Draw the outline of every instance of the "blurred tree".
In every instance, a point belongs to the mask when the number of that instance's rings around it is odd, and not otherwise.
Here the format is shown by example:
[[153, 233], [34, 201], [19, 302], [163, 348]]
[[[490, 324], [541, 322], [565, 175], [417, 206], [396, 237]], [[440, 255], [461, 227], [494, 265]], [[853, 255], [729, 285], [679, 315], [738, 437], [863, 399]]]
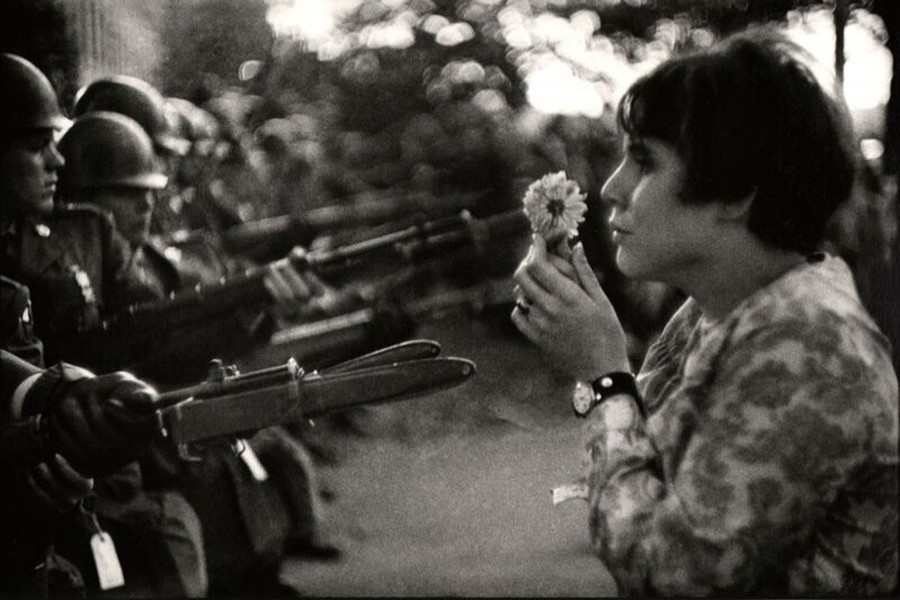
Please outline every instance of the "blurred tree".
[[895, 370], [900, 374], [900, 234], [900, 186], [898, 186], [898, 170], [900, 170], [900, 3], [895, 0], [874, 0], [873, 11], [883, 19], [888, 35], [887, 46], [893, 56], [893, 67], [889, 99], [886, 109], [886, 118], [885, 147], [883, 159], [883, 171], [893, 177], [893, 242], [889, 250], [887, 259], [880, 270], [875, 270], [870, 277], [870, 283], [873, 289], [870, 305], [874, 317], [892, 343]]
[[266, 59], [273, 41], [273, 33], [266, 19], [267, 5], [265, 0], [182, 0], [170, 3], [168, 16], [162, 38], [166, 54], [162, 64], [160, 80], [166, 94], [195, 99], [210, 92], [204, 90], [214, 81], [216, 85], [226, 86], [240, 84], [239, 69], [245, 61]]
[[885, 171], [897, 175], [900, 164], [900, 2], [893, 0], [873, 0], [873, 12], [881, 17], [885, 25], [887, 36], [887, 46], [893, 58], [893, 69], [890, 92], [890, 98], [886, 108], [886, 123], [884, 165]]

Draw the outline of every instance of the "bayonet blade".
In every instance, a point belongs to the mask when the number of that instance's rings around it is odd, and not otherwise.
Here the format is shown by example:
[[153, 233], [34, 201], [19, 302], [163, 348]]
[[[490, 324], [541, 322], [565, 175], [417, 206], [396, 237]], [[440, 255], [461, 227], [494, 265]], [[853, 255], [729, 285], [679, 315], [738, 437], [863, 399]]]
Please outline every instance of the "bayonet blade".
[[458, 385], [475, 373], [475, 364], [469, 360], [458, 358], [434, 358], [404, 362], [335, 374], [313, 374], [304, 379], [301, 385], [301, 399], [299, 409], [303, 417], [312, 417], [343, 408], [362, 405], [371, 405], [401, 400], [432, 393]]
[[419, 340], [411, 340], [380, 349], [359, 357], [354, 358], [330, 367], [320, 370], [322, 374], [332, 375], [360, 369], [411, 361], [421, 359], [436, 358], [442, 350], [440, 344], [431, 340]]
[[298, 379], [257, 389], [244, 389], [228, 392], [226, 387], [222, 387], [222, 395], [203, 398], [192, 398], [161, 411], [162, 424], [171, 440], [177, 444], [252, 431], [304, 418], [309, 418], [355, 406], [372, 405], [409, 399], [450, 388], [462, 383], [475, 373], [475, 364], [467, 359], [455, 358], [429, 358], [371, 367], [333, 374], [312, 372]]

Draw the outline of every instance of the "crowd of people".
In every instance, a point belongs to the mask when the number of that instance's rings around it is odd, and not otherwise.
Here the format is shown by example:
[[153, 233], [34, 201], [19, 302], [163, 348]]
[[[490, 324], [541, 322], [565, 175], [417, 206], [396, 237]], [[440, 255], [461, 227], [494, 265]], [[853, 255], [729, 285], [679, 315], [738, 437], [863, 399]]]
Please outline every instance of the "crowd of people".
[[[558, 118], [528, 158], [538, 173], [564, 168], [584, 186], [594, 216], [581, 229], [582, 242], [569, 253], [547, 247], [538, 235], [514, 278], [519, 298], [511, 320], [576, 385], [576, 412], [588, 419], [590, 467], [585, 483], [593, 546], [624, 591], [638, 594], [878, 594], [897, 586], [897, 384], [888, 344], [859, 301], [850, 271], [840, 258], [819, 252], [829, 221], [854, 184], [856, 152], [842, 106], [822, 89], [784, 39], [751, 32], [688, 58], [671, 59], [632, 86], [619, 108], [618, 126], [625, 135], [624, 160], [601, 189], [600, 146], [589, 122]], [[65, 111], [45, 74], [20, 55], [1, 55], [0, 164], [2, 311], [2, 480], [9, 483], [3, 501], [0, 594], [171, 596], [290, 594], [278, 577], [284, 556], [336, 557], [318, 525], [320, 495], [303, 429], [275, 426], [255, 433], [238, 454], [228, 443], [208, 445], [200, 462], [188, 460], [160, 435], [154, 404], [160, 391], [203, 380], [209, 359], [267, 345], [272, 332], [303, 315], [334, 314], [365, 302], [358, 292], [296, 265], [265, 227], [245, 248], [226, 232], [286, 216], [292, 245], [328, 247], [303, 216], [336, 203], [372, 200], [403, 178], [406, 193], [486, 192], [490, 200], [469, 208], [489, 214], [518, 206], [520, 155], [499, 143], [495, 123], [469, 105], [452, 105], [408, 123], [398, 137], [403, 160], [366, 169], [359, 139], [324, 135], [322, 124], [298, 114], [274, 116], [249, 127], [248, 114], [265, 114], [250, 96], [224, 94], [203, 104], [166, 97], [146, 81], [120, 74], [86, 84]], [[109, 319], [199, 288], [246, 280], [250, 269], [266, 292], [209, 314], [170, 336], [160, 324], [110, 336]], [[409, 334], [408, 317], [381, 328], [378, 345]], [[337, 168], [326, 158], [336, 153], [359, 168]], [[449, 129], [466, 143], [447, 143]], [[649, 349], [667, 317], [679, 308]]]

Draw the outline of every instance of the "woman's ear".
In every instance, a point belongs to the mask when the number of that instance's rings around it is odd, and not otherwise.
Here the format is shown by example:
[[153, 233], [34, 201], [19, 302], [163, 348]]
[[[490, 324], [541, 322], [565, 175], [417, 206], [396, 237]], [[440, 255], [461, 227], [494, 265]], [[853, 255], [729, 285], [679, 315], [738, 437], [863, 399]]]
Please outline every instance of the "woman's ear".
[[719, 202], [718, 220], [721, 222], [744, 223], [748, 222], [752, 204], [756, 196], [756, 189], [739, 200], [728, 202]]

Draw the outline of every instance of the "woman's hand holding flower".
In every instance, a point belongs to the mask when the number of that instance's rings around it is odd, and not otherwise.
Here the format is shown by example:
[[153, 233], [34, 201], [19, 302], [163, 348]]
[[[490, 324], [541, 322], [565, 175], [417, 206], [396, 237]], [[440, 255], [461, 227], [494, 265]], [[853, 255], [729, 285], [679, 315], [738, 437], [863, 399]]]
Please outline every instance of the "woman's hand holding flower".
[[543, 237], [535, 234], [531, 251], [516, 271], [514, 278], [523, 295], [530, 300], [526, 310], [518, 306], [513, 312], [512, 320], [521, 332], [543, 351], [559, 371], [577, 380], [590, 381], [609, 371], [630, 370], [626, 349], [625, 334], [608, 299], [602, 290], [585, 256], [583, 248], [579, 243], [572, 251], [571, 264], [576, 280], [572, 279], [549, 254]]

